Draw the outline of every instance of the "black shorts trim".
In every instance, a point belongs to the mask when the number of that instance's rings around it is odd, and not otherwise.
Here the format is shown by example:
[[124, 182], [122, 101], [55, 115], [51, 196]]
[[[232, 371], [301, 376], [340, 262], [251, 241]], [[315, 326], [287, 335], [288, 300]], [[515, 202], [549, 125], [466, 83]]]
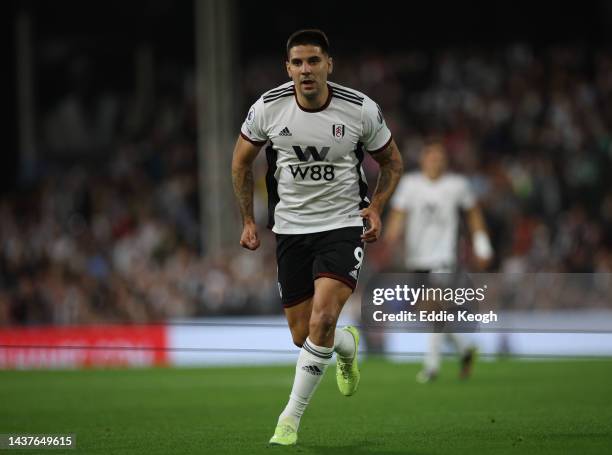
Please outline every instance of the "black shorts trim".
[[291, 302], [287, 303], [283, 303], [283, 307], [285, 308], [289, 308], [295, 306], [296, 306], [313, 297], [315, 295], [312, 293], [309, 294], [303, 297], [301, 297]]
[[342, 276], [331, 273], [323, 272], [321, 272], [316, 275], [315, 280], [319, 278], [324, 277], [336, 280], [341, 282], [346, 285], [353, 291], [355, 290], [356, 286], [356, 281], [354, 282], [347, 278]]

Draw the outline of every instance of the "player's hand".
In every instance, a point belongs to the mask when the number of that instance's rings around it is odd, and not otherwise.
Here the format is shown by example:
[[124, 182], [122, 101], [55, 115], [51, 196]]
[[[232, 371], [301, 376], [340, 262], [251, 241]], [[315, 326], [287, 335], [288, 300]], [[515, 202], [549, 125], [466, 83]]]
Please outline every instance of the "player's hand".
[[243, 228], [242, 234], [240, 240], [240, 245], [244, 248], [251, 250], [256, 250], [260, 245], [260, 241], [258, 237], [256, 224], [252, 223], [246, 223]]
[[361, 210], [360, 214], [366, 221], [366, 230], [361, 237], [361, 239], [368, 243], [375, 242], [379, 237], [382, 230], [382, 223], [379, 215], [377, 211], [372, 208], [366, 208]]

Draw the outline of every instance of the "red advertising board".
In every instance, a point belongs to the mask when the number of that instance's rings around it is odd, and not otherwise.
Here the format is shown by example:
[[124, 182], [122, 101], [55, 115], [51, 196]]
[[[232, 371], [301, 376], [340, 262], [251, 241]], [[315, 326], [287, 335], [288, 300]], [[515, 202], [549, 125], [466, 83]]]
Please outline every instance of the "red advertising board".
[[0, 329], [0, 368], [58, 368], [112, 366], [142, 366], [165, 365], [167, 361], [167, 338], [165, 325], [143, 326], [104, 325], [100, 326], [42, 327]]

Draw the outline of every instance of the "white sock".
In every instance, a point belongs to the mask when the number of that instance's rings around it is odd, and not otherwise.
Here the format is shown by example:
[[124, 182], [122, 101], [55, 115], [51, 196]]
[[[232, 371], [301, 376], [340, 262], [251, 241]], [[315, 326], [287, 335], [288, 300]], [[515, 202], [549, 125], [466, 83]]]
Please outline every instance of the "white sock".
[[308, 337], [303, 345], [298, 358], [293, 386], [288, 403], [279, 418], [279, 421], [288, 418], [292, 418], [297, 428], [301, 418], [308, 404], [323, 376], [327, 367], [332, 359], [333, 348], [323, 347], [315, 345]]
[[424, 366], [425, 370], [429, 373], [435, 373], [439, 370], [440, 362], [440, 353], [444, 337], [444, 333], [430, 333], [428, 342], [428, 348], [425, 355]]
[[336, 328], [334, 338], [334, 346], [333, 348], [336, 353], [344, 358], [352, 358], [355, 353], [355, 341], [352, 335], [345, 330], [337, 329]]

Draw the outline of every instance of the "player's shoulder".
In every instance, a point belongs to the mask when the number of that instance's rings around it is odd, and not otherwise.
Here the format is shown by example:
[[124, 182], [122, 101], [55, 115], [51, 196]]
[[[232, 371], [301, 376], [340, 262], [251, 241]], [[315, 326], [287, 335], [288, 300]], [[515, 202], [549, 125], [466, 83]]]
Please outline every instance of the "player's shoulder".
[[443, 175], [443, 183], [444, 187], [452, 189], [453, 192], [457, 194], [463, 194], [467, 191], [471, 191], [471, 184], [469, 180], [465, 175], [458, 173], [448, 172]]
[[294, 92], [294, 85], [293, 81], [289, 81], [265, 92], [260, 98], [260, 101], [264, 104], [269, 104], [287, 97], [293, 96]]
[[447, 183], [454, 185], [460, 186], [469, 185], [469, 181], [465, 175], [453, 172], [448, 172], [443, 175], [443, 177]]
[[400, 180], [400, 186], [408, 190], [412, 188], [416, 185], [417, 186], [422, 183], [423, 177], [421, 173], [417, 171], [411, 171], [404, 174], [403, 175]]
[[334, 82], [328, 81], [328, 84], [332, 87], [333, 97], [351, 104], [361, 107], [364, 105], [364, 102], [371, 101], [365, 94], [359, 91], [340, 84]]

